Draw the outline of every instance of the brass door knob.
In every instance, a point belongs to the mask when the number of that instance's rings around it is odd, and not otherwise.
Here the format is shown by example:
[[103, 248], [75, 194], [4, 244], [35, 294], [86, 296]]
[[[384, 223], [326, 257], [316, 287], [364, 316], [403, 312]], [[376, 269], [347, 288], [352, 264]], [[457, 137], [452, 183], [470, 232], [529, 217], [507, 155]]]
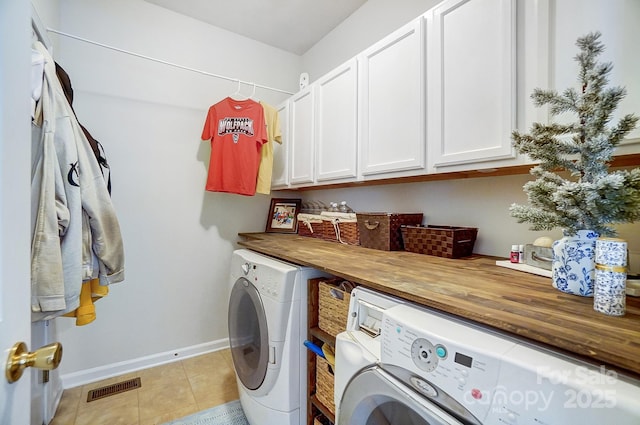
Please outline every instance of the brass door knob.
[[27, 345], [23, 342], [18, 342], [11, 349], [7, 360], [5, 374], [8, 382], [13, 383], [20, 379], [25, 368], [29, 367], [33, 367], [44, 370], [51, 370], [57, 368], [62, 358], [62, 345], [57, 342], [44, 346], [33, 352], [28, 352]]

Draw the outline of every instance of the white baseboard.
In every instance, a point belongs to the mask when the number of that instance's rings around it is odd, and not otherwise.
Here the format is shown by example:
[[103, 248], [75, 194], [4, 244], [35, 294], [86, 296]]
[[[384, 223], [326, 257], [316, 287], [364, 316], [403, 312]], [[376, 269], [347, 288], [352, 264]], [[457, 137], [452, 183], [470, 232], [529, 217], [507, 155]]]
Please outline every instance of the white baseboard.
[[229, 347], [229, 342], [227, 338], [173, 350], [116, 363], [66, 374], [61, 376], [64, 389], [74, 388], [85, 384], [140, 370], [173, 362], [200, 355], [224, 349]]

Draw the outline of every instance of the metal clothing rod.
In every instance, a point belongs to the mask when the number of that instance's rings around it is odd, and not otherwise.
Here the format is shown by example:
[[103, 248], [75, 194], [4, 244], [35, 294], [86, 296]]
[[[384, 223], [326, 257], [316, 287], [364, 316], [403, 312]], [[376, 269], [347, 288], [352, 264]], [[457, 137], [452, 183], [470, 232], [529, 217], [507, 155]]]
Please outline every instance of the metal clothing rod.
[[51, 28], [47, 28], [47, 31], [91, 44], [130, 55], [155, 62], [204, 75], [244, 84], [291, 95], [294, 93], [280, 89], [245, 81], [235, 78], [228, 77], [223, 75], [208, 72], [193, 68], [170, 62], [144, 55], [94, 41], [74, 35], [60, 31]]

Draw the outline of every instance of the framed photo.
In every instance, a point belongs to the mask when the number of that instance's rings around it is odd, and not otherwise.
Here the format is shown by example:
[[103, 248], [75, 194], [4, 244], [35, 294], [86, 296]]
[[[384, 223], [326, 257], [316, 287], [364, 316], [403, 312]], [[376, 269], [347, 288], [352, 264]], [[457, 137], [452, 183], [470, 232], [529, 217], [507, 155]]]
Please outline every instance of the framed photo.
[[270, 206], [269, 213], [267, 220], [266, 232], [287, 233], [296, 233], [298, 226], [297, 216], [301, 206], [301, 199], [272, 198]]

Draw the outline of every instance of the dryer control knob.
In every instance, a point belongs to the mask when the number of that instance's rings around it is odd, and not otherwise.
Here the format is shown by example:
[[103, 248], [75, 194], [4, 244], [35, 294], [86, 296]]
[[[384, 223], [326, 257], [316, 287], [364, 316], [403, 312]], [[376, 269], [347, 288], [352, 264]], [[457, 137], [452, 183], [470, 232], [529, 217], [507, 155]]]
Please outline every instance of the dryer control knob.
[[247, 275], [248, 274], [250, 270], [250, 267], [249, 263], [243, 263], [241, 267], [244, 274], [245, 275]]

